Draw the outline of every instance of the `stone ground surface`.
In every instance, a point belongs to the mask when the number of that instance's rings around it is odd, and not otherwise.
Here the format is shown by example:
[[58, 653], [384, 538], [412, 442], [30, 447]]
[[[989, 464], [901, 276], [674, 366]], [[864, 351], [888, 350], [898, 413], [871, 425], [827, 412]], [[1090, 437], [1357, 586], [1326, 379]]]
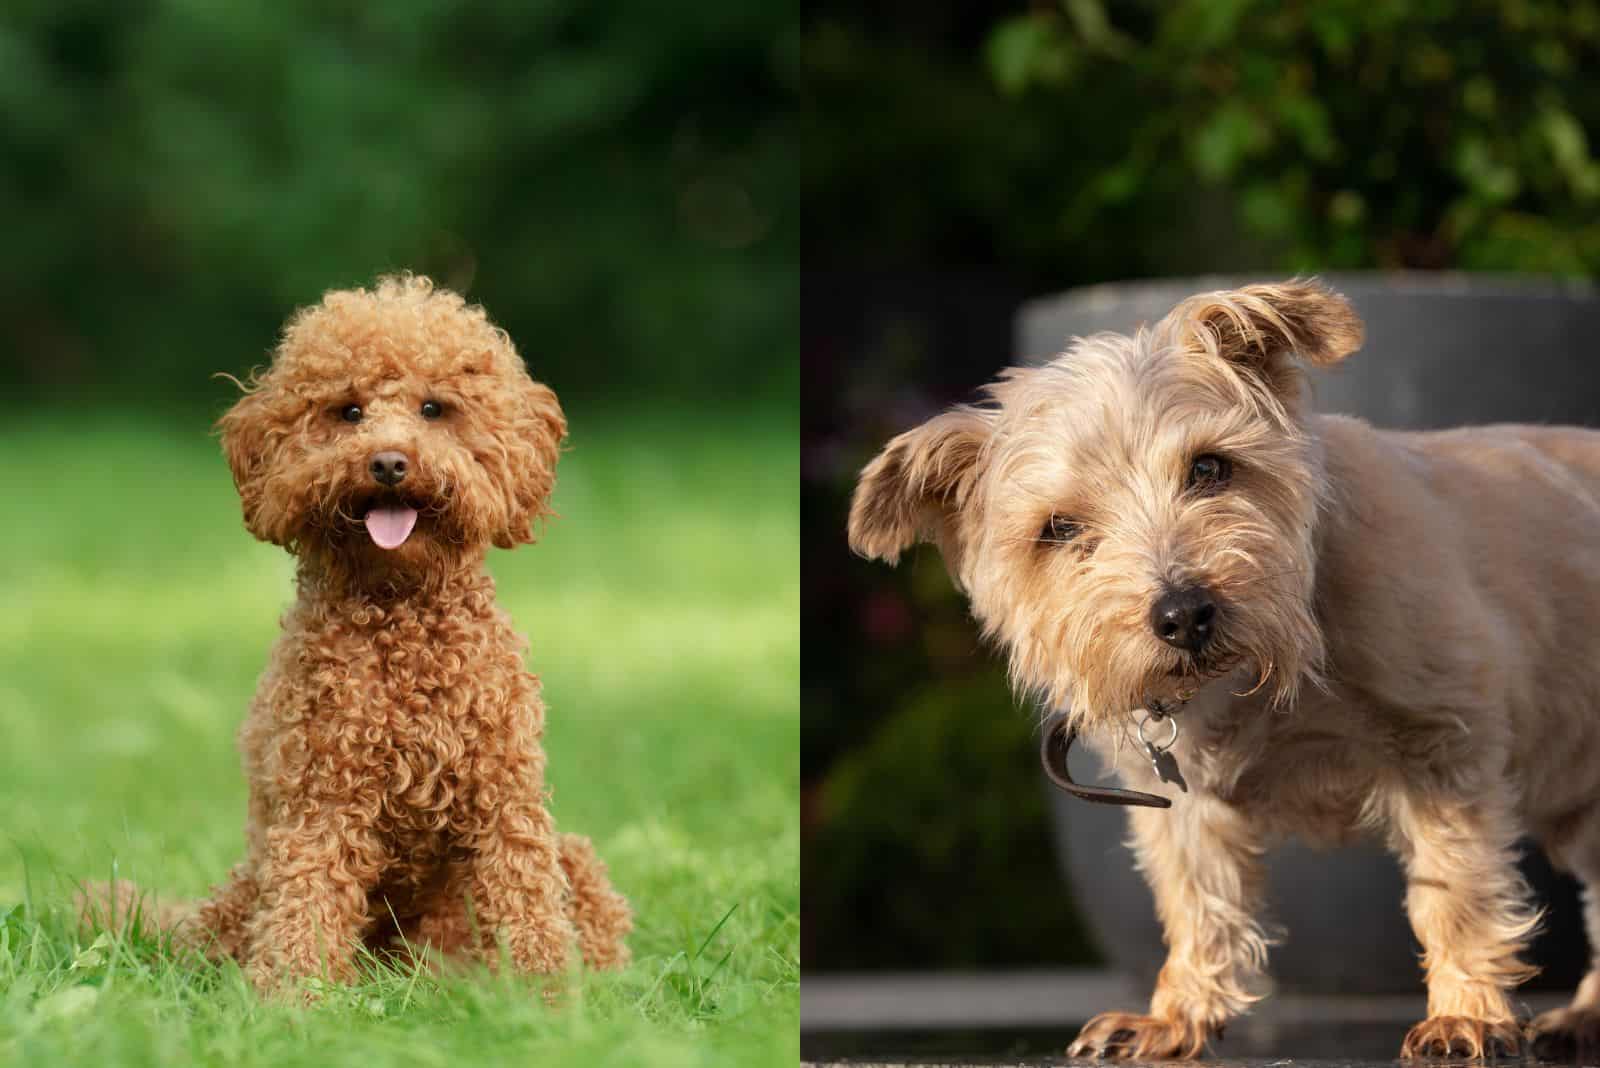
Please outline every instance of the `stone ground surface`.
[[[1072, 1061], [1060, 1056], [1083, 1022], [1101, 1010], [1136, 1010], [1148, 997], [1114, 974], [1094, 970], [938, 975], [805, 976], [802, 980], [801, 1047], [802, 1065], [860, 1068], [952, 1068], [963, 1065], [1041, 1067], [1106, 1062]], [[1394, 1064], [1404, 1033], [1426, 1013], [1420, 982], [1415, 996], [1320, 996], [1273, 994], [1213, 1045], [1205, 1064], [1227, 1068], [1346, 1068]], [[1538, 992], [1518, 998], [1528, 1015], [1565, 1003], [1563, 994]]]
[[[1045, 1058], [1039, 1059], [986, 1061], [950, 1060], [935, 1061], [917, 1060], [859, 1060], [816, 1062], [802, 1060], [801, 1068], [970, 1068], [1054, 1068], [1058, 1066], [1101, 1065], [1120, 1062], [1088, 1061]], [[1245, 1060], [1209, 1059], [1204, 1062], [1205, 1068], [1368, 1068], [1375, 1065], [1390, 1066], [1390, 1061], [1350, 1059], [1249, 1059]], [[1438, 1061], [1428, 1065], [1444, 1065], [1452, 1062]]]

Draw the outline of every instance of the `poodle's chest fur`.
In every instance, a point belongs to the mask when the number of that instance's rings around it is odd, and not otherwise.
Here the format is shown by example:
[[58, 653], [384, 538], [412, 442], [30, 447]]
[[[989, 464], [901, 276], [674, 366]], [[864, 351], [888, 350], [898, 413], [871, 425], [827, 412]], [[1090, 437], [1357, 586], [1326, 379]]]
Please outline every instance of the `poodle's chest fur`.
[[329, 597], [304, 590], [289, 616], [240, 738], [247, 763], [270, 795], [266, 800], [289, 816], [297, 805], [360, 805], [399, 855], [444, 860], [453, 849], [468, 848], [491, 810], [519, 783], [534, 791], [543, 777], [539, 739], [543, 717], [537, 679], [523, 669], [522, 643], [495, 602], [492, 581], [481, 575], [423, 596], [385, 601]]

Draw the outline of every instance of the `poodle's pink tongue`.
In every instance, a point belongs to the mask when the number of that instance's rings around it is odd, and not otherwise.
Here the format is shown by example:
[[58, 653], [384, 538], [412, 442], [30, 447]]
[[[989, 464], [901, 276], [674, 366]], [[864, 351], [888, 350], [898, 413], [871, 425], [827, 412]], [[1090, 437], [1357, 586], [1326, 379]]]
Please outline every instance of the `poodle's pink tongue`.
[[402, 506], [372, 507], [363, 519], [373, 541], [380, 547], [386, 550], [396, 549], [406, 541], [413, 529], [418, 517], [416, 509]]

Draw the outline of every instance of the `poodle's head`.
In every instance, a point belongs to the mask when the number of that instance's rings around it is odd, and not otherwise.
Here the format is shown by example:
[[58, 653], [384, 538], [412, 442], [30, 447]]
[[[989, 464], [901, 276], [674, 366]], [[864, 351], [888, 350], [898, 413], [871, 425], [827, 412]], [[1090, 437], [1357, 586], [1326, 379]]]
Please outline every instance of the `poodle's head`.
[[553, 391], [531, 379], [508, 336], [490, 322], [482, 309], [418, 276], [381, 278], [373, 288], [327, 292], [320, 304], [298, 311], [287, 324], [269, 369], [254, 376], [240, 399], [219, 421], [224, 450], [240, 496], [246, 525], [255, 536], [357, 575], [382, 577], [433, 571], [495, 545], [507, 547], [532, 541], [550, 495], [566, 422]]

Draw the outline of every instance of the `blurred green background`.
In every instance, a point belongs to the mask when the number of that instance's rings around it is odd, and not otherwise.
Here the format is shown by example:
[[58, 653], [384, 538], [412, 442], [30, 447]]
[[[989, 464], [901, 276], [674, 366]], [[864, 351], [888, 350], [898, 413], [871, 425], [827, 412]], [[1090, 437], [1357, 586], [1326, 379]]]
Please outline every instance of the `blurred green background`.
[[999, 658], [983, 646], [934, 549], [920, 549], [894, 570], [850, 557], [843, 527], [856, 472], [889, 437], [972, 392], [1012, 357], [1012, 319], [1024, 299], [1096, 282], [1214, 272], [1282, 274], [1353, 269], [1451, 269], [1593, 276], [1600, 268], [1600, 6], [1547, 0], [1319, 0], [1043, 0], [1037, 3], [853, 4], [823, 0], [808, 6], [803, 31], [806, 160], [802, 434], [804, 959], [807, 969], [956, 967], [1092, 963], [1097, 955], [1056, 872], [1029, 710], [1012, 703]]
[[792, 106], [800, 71], [794, 13], [782, 5], [450, 2], [213, 4], [20, 0], [0, 14], [0, 199], [9, 247], [0, 268], [0, 380], [69, 396], [225, 397], [206, 376], [260, 362], [286, 312], [330, 287], [359, 283], [384, 270], [414, 268], [479, 299], [516, 340], [536, 373], [564, 395], [595, 394], [611, 404], [791, 398], [796, 377], [798, 124]]
[[[0, 206], [8, 247], [0, 269], [0, 386], [10, 401], [0, 439], [0, 728], [0, 1064], [263, 1064], [793, 1064], [798, 1040], [798, 749], [798, 18], [767, 5], [295, 3], [264, 6], [70, 1], [9, 4], [0, 16]], [[566, 1008], [550, 1012], [522, 984], [378, 974], [310, 1011], [255, 1002], [234, 967], [195, 969], [142, 944], [94, 946], [75, 931], [68, 905], [74, 882], [118, 873], [165, 897], [201, 894], [241, 854], [245, 788], [232, 739], [292, 591], [292, 560], [248, 536], [211, 425], [237, 391], [220, 378], [266, 362], [284, 317], [323, 292], [402, 268], [424, 272], [482, 302], [564, 404], [572, 430], [542, 542], [490, 562], [550, 703], [547, 744], [557, 821], [592, 836], [638, 913], [630, 970], [581, 980]]]

